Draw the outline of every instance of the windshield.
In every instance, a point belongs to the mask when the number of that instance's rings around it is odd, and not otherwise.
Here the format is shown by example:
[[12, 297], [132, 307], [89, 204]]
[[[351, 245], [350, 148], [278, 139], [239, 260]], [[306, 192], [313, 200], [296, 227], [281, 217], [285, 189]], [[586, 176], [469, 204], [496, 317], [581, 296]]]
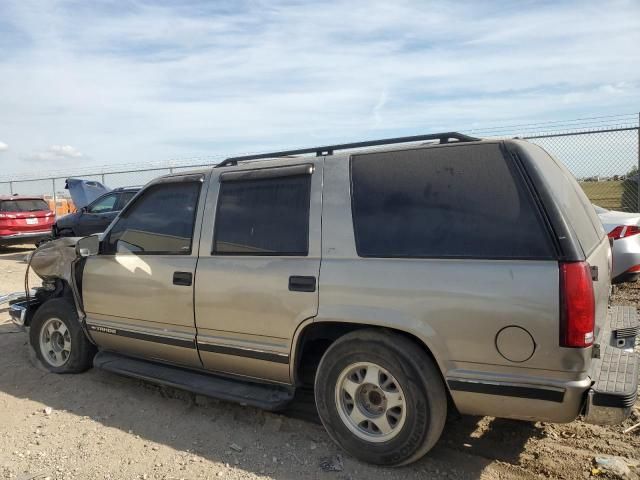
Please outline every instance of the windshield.
[[25, 212], [44, 211], [48, 211], [49, 207], [47, 203], [43, 200], [39, 199], [16, 199], [14, 200], [8, 200], [0, 202], [0, 212]]

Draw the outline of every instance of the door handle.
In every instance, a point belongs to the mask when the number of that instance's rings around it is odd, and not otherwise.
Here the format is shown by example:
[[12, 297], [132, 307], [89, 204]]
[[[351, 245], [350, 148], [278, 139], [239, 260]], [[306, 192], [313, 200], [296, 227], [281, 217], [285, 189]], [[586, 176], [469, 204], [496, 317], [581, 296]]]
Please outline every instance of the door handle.
[[307, 292], [315, 292], [316, 288], [316, 278], [313, 276], [289, 276], [289, 283], [288, 287], [290, 291]]
[[192, 284], [192, 279], [193, 277], [191, 272], [174, 272], [173, 275], [173, 284], [175, 285], [186, 286], [191, 286]]

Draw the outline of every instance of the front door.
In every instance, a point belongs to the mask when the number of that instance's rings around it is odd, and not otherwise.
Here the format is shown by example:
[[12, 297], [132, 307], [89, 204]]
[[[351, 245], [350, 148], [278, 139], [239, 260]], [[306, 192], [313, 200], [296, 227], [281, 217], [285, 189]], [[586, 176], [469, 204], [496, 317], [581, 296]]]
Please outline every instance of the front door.
[[81, 236], [87, 236], [96, 233], [104, 232], [105, 230], [117, 215], [116, 206], [118, 199], [118, 194], [113, 192], [102, 196], [96, 200], [82, 212], [76, 227], [76, 235]]
[[198, 329], [197, 343], [204, 367], [211, 370], [286, 383], [290, 381], [289, 362], [293, 335], [301, 323], [317, 315], [318, 301], [317, 283], [320, 264], [320, 228], [322, 201], [322, 158], [302, 159], [300, 165], [291, 165], [292, 161], [260, 162], [260, 168], [250, 164], [215, 169], [211, 179], [210, 196], [204, 218], [195, 292], [196, 321]]
[[197, 258], [197, 241], [200, 231], [199, 227], [205, 194], [202, 175], [166, 177], [147, 186], [143, 192], [123, 210], [120, 216], [104, 235], [99, 255], [88, 258], [83, 273], [82, 290], [89, 331], [100, 347], [118, 352], [185, 365], [201, 366], [196, 347], [193, 302], [193, 284]]

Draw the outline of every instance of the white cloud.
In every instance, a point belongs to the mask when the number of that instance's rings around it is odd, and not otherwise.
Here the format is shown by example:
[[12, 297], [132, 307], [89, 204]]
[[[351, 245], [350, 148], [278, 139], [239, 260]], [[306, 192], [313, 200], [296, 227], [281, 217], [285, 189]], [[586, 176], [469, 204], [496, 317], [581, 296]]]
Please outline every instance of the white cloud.
[[[0, 131], [11, 139], [11, 150], [5, 154], [17, 160], [42, 145], [54, 144], [61, 138], [73, 145], [91, 145], [91, 158], [82, 157], [84, 165], [135, 163], [189, 156], [254, 151], [267, 148], [292, 147], [434, 131], [489, 126], [524, 118], [528, 122], [629, 112], [640, 105], [640, 3], [634, 0], [614, 0], [604, 8], [596, 1], [526, 2], [513, 6], [499, 2], [434, 2], [381, 0], [304, 2], [254, 0], [247, 2], [123, 2], [117, 9], [102, 2], [41, 2], [34, 0], [5, 0], [0, 27]], [[34, 154], [52, 171], [58, 158], [80, 158], [49, 150]], [[10, 168], [27, 170], [28, 166], [15, 161]]]
[[70, 145], [52, 145], [44, 151], [36, 152], [23, 158], [29, 161], [51, 162], [56, 161], [77, 159], [85, 156], [79, 151], [74, 147]]
[[7, 151], [9, 147], [8, 144], [4, 143], [5, 142], [0, 141], [0, 152], [2, 152]]

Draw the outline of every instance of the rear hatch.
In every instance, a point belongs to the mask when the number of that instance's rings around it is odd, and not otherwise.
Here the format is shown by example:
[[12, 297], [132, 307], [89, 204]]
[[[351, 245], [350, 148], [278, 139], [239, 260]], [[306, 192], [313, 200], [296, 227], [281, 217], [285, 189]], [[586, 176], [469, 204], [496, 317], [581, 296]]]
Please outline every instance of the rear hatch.
[[54, 214], [49, 208], [47, 202], [39, 198], [15, 198], [17, 199], [3, 200], [0, 201], [0, 235], [10, 235], [18, 233], [28, 233], [49, 230], [54, 222]]

